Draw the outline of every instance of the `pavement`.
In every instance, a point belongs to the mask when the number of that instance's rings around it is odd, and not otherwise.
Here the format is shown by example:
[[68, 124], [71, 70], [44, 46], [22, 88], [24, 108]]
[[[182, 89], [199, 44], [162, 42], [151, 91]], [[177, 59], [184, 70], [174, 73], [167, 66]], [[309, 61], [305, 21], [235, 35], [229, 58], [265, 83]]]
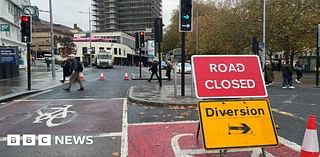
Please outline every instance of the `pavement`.
[[15, 78], [5, 79], [0, 80], [0, 102], [3, 102], [11, 100], [16, 98], [43, 91], [61, 85], [60, 80], [62, 77], [62, 69], [58, 64], [56, 67], [56, 72], [54, 78], [52, 75], [51, 68], [47, 68], [45, 63], [41, 61], [37, 60], [36, 65], [32, 66], [31, 67], [31, 90], [28, 90], [27, 70], [25, 69], [20, 69], [19, 75], [20, 76]]

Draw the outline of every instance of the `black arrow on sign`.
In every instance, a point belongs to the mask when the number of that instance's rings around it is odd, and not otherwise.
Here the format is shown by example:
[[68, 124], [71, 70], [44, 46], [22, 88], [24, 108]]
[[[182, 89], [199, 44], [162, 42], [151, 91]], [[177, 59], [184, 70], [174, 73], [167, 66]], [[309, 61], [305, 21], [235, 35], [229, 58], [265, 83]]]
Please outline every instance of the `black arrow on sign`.
[[230, 135], [230, 131], [233, 130], [238, 130], [242, 131], [242, 134], [244, 134], [248, 133], [251, 129], [247, 124], [243, 123], [241, 123], [241, 126], [229, 126], [229, 133]]

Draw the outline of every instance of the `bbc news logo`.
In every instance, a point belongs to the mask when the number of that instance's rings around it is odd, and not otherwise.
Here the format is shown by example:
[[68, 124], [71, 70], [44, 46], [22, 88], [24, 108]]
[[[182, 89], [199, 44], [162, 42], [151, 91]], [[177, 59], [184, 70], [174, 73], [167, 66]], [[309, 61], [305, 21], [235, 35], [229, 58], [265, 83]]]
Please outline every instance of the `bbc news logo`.
[[35, 145], [42, 146], [61, 145], [73, 145], [71, 144], [80, 145], [91, 145], [94, 143], [93, 138], [93, 136], [53, 136], [49, 134], [40, 134], [37, 136], [34, 134], [22, 134], [22, 136], [19, 134], [8, 134], [7, 137], [7, 146], [37, 146]]

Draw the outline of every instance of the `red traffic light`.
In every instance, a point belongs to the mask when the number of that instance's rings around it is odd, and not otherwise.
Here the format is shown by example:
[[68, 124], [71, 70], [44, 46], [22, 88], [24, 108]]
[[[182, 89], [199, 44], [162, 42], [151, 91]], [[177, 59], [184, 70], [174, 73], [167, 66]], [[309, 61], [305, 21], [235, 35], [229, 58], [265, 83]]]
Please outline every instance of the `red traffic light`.
[[140, 32], [140, 35], [143, 36], [144, 36], [144, 32]]
[[21, 21], [24, 22], [29, 22], [30, 21], [30, 17], [28, 16], [21, 16]]

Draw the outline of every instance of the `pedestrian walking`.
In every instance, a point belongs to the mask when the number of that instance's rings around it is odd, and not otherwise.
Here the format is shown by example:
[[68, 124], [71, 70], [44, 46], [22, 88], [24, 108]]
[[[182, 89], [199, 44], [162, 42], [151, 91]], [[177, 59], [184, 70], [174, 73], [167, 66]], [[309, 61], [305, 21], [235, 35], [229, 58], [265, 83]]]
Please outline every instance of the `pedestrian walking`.
[[32, 65], [35, 66], [36, 66], [35, 58], [36, 57], [32, 56]]
[[63, 76], [62, 80], [59, 81], [62, 83], [64, 83], [66, 79], [66, 77], [68, 77], [72, 74], [72, 70], [71, 65], [72, 67], [72, 61], [71, 57], [68, 56], [67, 60], [64, 61], [62, 65], [63, 71]]
[[68, 88], [64, 88], [64, 90], [69, 91], [70, 91], [70, 89], [73, 83], [78, 82], [80, 85], [80, 89], [79, 87], [78, 91], [83, 91], [84, 89], [84, 88], [80, 79], [80, 75], [78, 74], [83, 71], [83, 67], [80, 62], [75, 59], [75, 55], [74, 54], [70, 54], [69, 56], [71, 60], [71, 66], [72, 72], [70, 76]]
[[171, 71], [173, 68], [172, 63], [171, 65], [170, 61], [167, 61], [166, 64], [167, 64], [166, 71], [166, 75], [168, 79], [169, 82], [171, 79]]
[[47, 66], [47, 70], [49, 70], [50, 66], [50, 60], [46, 57], [45, 56], [45, 61]]
[[294, 69], [296, 73], [296, 77], [295, 81], [298, 83], [301, 83], [300, 79], [303, 77], [302, 71], [303, 67], [303, 63], [302, 65], [301, 61], [298, 60], [294, 66]]
[[292, 69], [290, 65], [290, 62], [289, 61], [285, 61], [285, 62], [282, 67], [282, 73], [283, 79], [282, 88], [288, 88], [286, 87], [290, 86], [288, 87], [292, 89], [296, 87], [292, 86], [292, 73], [293, 75]]
[[271, 63], [270, 60], [266, 60], [265, 71], [265, 82], [266, 86], [268, 86], [272, 85], [272, 84], [274, 80], [273, 68]]
[[158, 70], [158, 64], [156, 60], [154, 59], [152, 63], [150, 69], [149, 67], [149, 71], [153, 72], [152, 73], [149, 80], [148, 81], [148, 82], [152, 82], [151, 81], [153, 77], [154, 74], [157, 78], [158, 82], [160, 82], [160, 80], [157, 72]]

